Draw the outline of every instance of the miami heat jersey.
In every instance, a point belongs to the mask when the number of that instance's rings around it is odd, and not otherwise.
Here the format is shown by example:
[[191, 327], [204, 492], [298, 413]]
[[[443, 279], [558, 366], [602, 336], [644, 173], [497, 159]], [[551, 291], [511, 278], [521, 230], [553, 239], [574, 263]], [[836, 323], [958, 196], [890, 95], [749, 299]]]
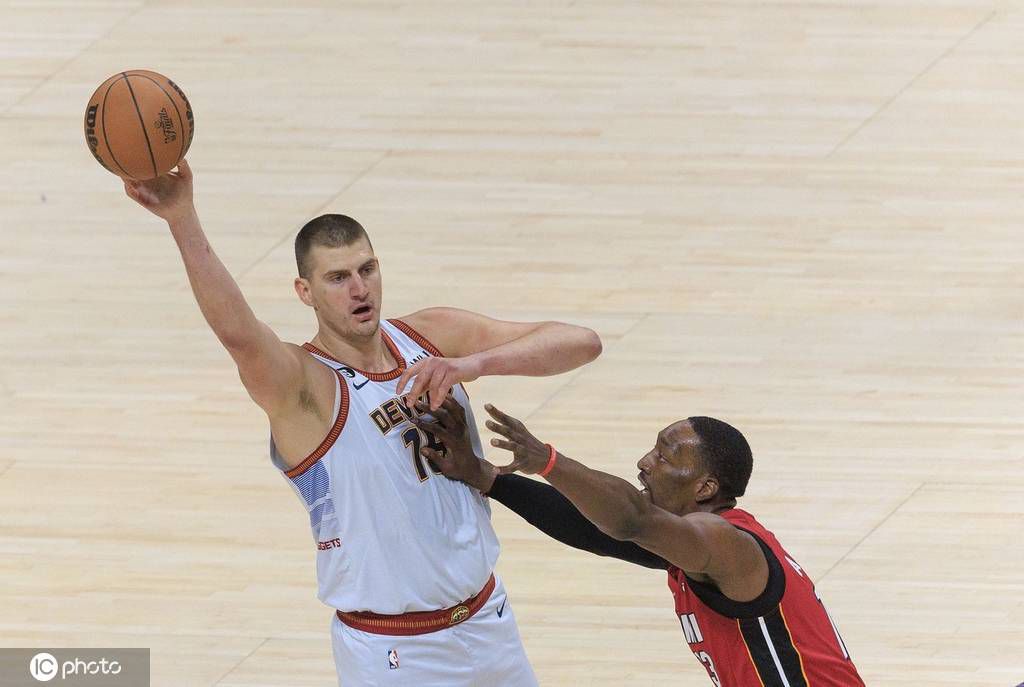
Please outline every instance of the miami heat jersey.
[[[491, 524], [489, 503], [478, 491], [443, 476], [420, 455], [421, 446], [442, 447], [437, 438], [416, 428], [409, 419], [418, 413], [396, 394], [396, 382], [406, 368], [424, 357], [442, 355], [432, 344], [400, 320], [381, 321], [381, 337], [399, 366], [387, 373], [367, 373], [348, 366], [308, 343], [304, 347], [319, 361], [333, 370], [337, 379], [333, 426], [321, 445], [296, 468], [283, 472], [307, 509], [317, 550], [318, 597], [324, 604], [344, 612], [365, 611], [388, 615], [448, 608], [478, 593], [488, 581], [499, 554], [499, 545]], [[452, 393], [465, 410], [473, 449], [483, 455], [468, 397], [461, 384]], [[285, 466], [271, 438], [271, 454], [277, 467]]]
[[753, 535], [764, 552], [769, 564], [769, 579], [765, 592], [751, 602], [741, 603], [730, 600], [712, 585], [693, 580], [678, 568], [670, 567], [668, 583], [675, 599], [675, 608], [688, 644], [717, 687], [864, 687], [843, 642], [806, 573], [785, 551], [774, 536], [748, 513], [739, 509], [731, 509], [718, 514], [733, 525]]

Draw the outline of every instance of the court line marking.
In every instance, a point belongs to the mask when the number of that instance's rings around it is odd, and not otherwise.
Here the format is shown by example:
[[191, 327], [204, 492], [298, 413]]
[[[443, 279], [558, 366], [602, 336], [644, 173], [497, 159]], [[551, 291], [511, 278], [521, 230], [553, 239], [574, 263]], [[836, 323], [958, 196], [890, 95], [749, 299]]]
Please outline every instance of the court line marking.
[[920, 482], [909, 494], [879, 522], [853, 546], [822, 575], [815, 582], [816, 584], [820, 583], [857, 549], [876, 531], [907, 503], [928, 483], [926, 482]]
[[[319, 205], [309, 217], [320, 214], [350, 189], [380, 165], [393, 151], [389, 149], [365, 169], [354, 177], [326, 202]], [[293, 240], [298, 228], [291, 229], [253, 262], [241, 271], [235, 278], [236, 282], [240, 282], [264, 260], [288, 240]]]
[[219, 678], [215, 682], [211, 683], [211, 687], [216, 687], [219, 685], [233, 672], [243, 663], [247, 660], [270, 640], [270, 637], [265, 637], [260, 643], [241, 659]]
[[146, 7], [146, 2], [142, 1], [136, 8], [113, 23], [107, 31], [96, 38], [74, 55], [69, 58], [56, 69], [51, 71], [45, 78], [0, 113], [0, 119], [4, 117], [17, 107], [27, 101], [76, 60], [89, 51], [97, 44], [108, 37], [122, 24], [133, 17]]
[[926, 67], [909, 81], [896, 93], [887, 100], [853, 130], [845, 136], [840, 141], [825, 157], [830, 158], [857, 135], [926, 74], [930, 71], [940, 62], [950, 55], [969, 38], [987, 24], [998, 14], [998, 10], [993, 10], [943, 52], [929, 63]]

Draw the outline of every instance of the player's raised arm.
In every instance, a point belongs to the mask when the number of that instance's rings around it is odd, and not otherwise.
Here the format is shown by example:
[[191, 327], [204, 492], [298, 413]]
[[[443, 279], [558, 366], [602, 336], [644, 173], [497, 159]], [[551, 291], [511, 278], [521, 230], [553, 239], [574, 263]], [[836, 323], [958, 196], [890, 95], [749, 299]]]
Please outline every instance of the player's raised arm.
[[[718, 515], [699, 510], [679, 515], [660, 507], [651, 500], [650, 488], [640, 491], [621, 478], [588, 467], [555, 451], [532, 435], [520, 421], [489, 405], [485, 407], [492, 418], [486, 426], [503, 437], [492, 439], [491, 445], [513, 452], [514, 461], [500, 470], [503, 474], [515, 471], [538, 473], [563, 494], [599, 529], [615, 539], [632, 541], [689, 573], [705, 574], [712, 579], [726, 596], [738, 601], [752, 600], [764, 590], [768, 577], [768, 564], [756, 540]], [[698, 502], [713, 503], [719, 486], [716, 478], [694, 474], [692, 489]], [[657, 447], [640, 462], [664, 460]], [[681, 494], [676, 497], [682, 505], [691, 495]], [[647, 482], [645, 467], [641, 464], [641, 481]], [[684, 471], [692, 467], [680, 464], [674, 467]], [[673, 495], [664, 493], [663, 498], [672, 499]], [[659, 442], [666, 440], [659, 434]]]
[[270, 328], [256, 318], [234, 279], [214, 252], [204, 233], [193, 203], [193, 176], [187, 161], [181, 160], [177, 171], [149, 181], [124, 181], [126, 194], [149, 211], [167, 221], [181, 254], [194, 295], [206, 321], [237, 364], [240, 376], [251, 396], [269, 414], [273, 414], [295, 388], [302, 383], [302, 366], [298, 348], [282, 342]]
[[401, 394], [412, 381], [407, 398], [411, 401], [429, 391], [431, 408], [437, 409], [452, 385], [490, 375], [548, 376], [572, 370], [593, 360], [601, 353], [602, 345], [598, 334], [587, 328], [554, 321], [525, 323], [503, 321], [465, 310], [441, 307], [422, 310], [401, 319], [433, 342], [444, 356], [425, 359], [408, 368], [399, 380], [396, 391]]

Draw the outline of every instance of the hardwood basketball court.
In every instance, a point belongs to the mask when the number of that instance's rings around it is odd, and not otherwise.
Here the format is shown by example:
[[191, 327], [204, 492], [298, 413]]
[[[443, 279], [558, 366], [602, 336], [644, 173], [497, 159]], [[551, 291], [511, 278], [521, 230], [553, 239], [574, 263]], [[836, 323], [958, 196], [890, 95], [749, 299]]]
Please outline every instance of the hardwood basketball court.
[[[267, 426], [198, 312], [167, 228], [124, 196], [119, 181], [92, 161], [80, 131], [86, 98], [105, 77], [127, 68], [150, 68], [173, 77], [191, 98], [198, 124], [191, 154], [198, 208], [212, 243], [261, 317], [290, 341], [310, 338], [315, 321], [293, 294], [292, 237], [304, 220], [328, 210], [352, 214], [368, 228], [382, 262], [387, 317], [442, 303], [512, 319], [560, 319], [594, 327], [606, 343], [601, 359], [575, 373], [544, 379], [484, 379], [468, 387], [478, 410], [488, 400], [516, 415], [565, 453], [629, 479], [660, 428], [681, 417], [713, 414], [742, 428], [753, 446], [756, 469], [742, 506], [756, 513], [812, 575], [868, 685], [1013, 686], [1024, 679], [1024, 407], [1023, 130], [1024, 8], [1019, 2], [649, 2], [189, 2], [0, 0], [0, 505], [0, 646], [151, 646], [154, 686], [294, 687], [334, 685], [326, 609], [315, 600], [314, 559], [305, 512], [267, 459]], [[494, 504], [504, 576], [528, 651], [543, 685], [707, 685], [672, 612], [665, 575], [566, 549]]]

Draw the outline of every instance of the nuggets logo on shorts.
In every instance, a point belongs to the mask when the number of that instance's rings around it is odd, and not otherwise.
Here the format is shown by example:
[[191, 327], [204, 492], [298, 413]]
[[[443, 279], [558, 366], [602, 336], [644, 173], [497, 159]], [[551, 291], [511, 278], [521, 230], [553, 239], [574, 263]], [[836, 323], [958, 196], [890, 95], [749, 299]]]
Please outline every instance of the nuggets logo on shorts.
[[452, 625], [456, 624], [466, 619], [470, 614], [468, 607], [464, 605], [460, 605], [452, 610], [449, 623]]

